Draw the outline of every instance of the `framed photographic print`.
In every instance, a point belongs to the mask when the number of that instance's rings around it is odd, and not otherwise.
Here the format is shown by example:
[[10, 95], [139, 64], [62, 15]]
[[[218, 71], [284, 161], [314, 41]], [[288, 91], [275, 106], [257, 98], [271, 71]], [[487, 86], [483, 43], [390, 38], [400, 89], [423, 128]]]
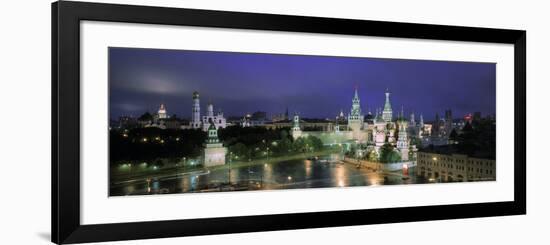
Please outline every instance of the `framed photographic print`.
[[52, 4], [52, 242], [73, 243], [387, 223], [526, 214], [525, 100], [525, 31], [421, 24], [138, 6], [62, 1]]

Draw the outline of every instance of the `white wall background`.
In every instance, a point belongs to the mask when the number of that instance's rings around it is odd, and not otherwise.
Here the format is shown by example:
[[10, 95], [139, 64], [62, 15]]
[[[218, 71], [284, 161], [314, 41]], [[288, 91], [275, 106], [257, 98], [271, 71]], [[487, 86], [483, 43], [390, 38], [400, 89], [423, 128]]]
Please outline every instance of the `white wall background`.
[[[528, 30], [527, 43], [527, 101], [528, 207], [526, 216], [487, 218], [315, 229], [164, 239], [108, 243], [113, 244], [205, 244], [217, 243], [230, 244], [295, 244], [301, 242], [324, 244], [367, 243], [410, 244], [442, 243], [451, 244], [482, 244], [546, 243], [547, 222], [550, 217], [550, 200], [545, 179], [550, 171], [550, 165], [546, 157], [548, 132], [544, 127], [550, 116], [548, 108], [550, 91], [548, 65], [550, 34], [547, 24], [550, 19], [545, 1], [488, 1], [466, 0], [455, 3], [435, 0], [391, 1], [342, 0], [338, 1], [304, 0], [271, 0], [267, 1], [243, 0], [133, 0], [121, 0], [115, 2], [195, 8], [363, 19], [519, 29]], [[0, 244], [48, 244], [50, 235], [50, 15], [50, 1], [27, 0], [23, 1], [9, 1], [3, 4], [0, 25], [0, 68], [0, 191]]]

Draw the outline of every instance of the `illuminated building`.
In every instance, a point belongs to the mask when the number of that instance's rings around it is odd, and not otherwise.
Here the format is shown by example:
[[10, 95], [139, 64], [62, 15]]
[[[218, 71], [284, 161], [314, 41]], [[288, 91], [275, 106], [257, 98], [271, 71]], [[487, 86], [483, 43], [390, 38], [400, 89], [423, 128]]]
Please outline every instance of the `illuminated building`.
[[208, 135], [204, 151], [204, 166], [207, 167], [219, 165], [224, 165], [227, 152], [227, 150], [219, 140], [217, 132], [218, 131], [213, 122], [211, 122], [208, 128]]
[[201, 118], [200, 109], [200, 99], [199, 94], [196, 90], [193, 94], [192, 116], [189, 125], [190, 128], [197, 129], [201, 129], [204, 131], [208, 131], [211, 121], [217, 129], [224, 128], [227, 126], [226, 120], [223, 115], [220, 109], [216, 115], [214, 115], [214, 111], [213, 104], [209, 103], [207, 107], [207, 111], [206, 115]]
[[406, 120], [403, 115], [403, 109], [401, 114], [398, 118], [396, 122], [398, 130], [398, 133], [396, 145], [397, 150], [399, 151], [401, 155], [401, 159], [404, 161], [408, 161], [409, 157], [409, 148], [408, 129], [409, 124]]
[[386, 97], [384, 107], [382, 114], [382, 119], [386, 122], [390, 122], [392, 121], [392, 117], [393, 115], [390, 100], [389, 95], [390, 97], [390, 94], [388, 90], [386, 88], [385, 97]]
[[293, 125], [291, 133], [294, 140], [302, 136], [302, 132], [300, 126], [300, 119], [298, 114], [296, 112], [293, 119]]
[[364, 116], [362, 113], [360, 104], [360, 100], [358, 94], [357, 88], [355, 88], [354, 96], [352, 100], [352, 106], [350, 112], [348, 116], [348, 127], [350, 131], [351, 129], [353, 136], [353, 138], [359, 140], [362, 138], [361, 135], [361, 131], [363, 128]]
[[200, 103], [199, 94], [196, 90], [193, 94], [192, 118], [190, 124], [191, 128], [192, 128], [196, 129], [201, 128], [200, 109]]
[[470, 113], [469, 113], [465, 115], [463, 119], [464, 119], [464, 121], [471, 124], [473, 120], [473, 115]]
[[220, 109], [216, 114], [215, 116], [214, 112], [214, 108], [212, 103], [209, 103], [207, 107], [207, 115], [202, 117], [202, 123], [203, 131], [207, 131], [209, 129], [211, 121], [217, 129], [226, 127], [226, 120], [223, 115], [222, 111]]
[[272, 121], [275, 122], [284, 121], [289, 120], [289, 116], [288, 109], [287, 107], [285, 113], [277, 114], [273, 115], [272, 117]]
[[168, 117], [166, 109], [164, 104], [161, 104], [159, 109], [157, 113], [158, 120], [159, 119], [167, 119]]
[[494, 159], [487, 159], [471, 157], [460, 154], [445, 154], [426, 152], [417, 152], [417, 175], [425, 177], [432, 181], [454, 182], [471, 181], [496, 180], [496, 165]]

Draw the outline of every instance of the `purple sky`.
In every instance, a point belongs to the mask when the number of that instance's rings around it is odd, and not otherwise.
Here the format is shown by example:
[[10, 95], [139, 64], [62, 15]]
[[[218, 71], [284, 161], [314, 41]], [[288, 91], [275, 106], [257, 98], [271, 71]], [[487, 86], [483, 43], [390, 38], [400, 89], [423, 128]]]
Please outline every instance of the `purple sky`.
[[290, 113], [299, 112], [302, 117], [315, 118], [335, 117], [342, 108], [346, 114], [350, 110], [354, 87], [358, 86], [362, 109], [366, 113], [369, 109], [374, 113], [376, 108], [384, 106], [384, 92], [386, 88], [390, 89], [392, 106], [395, 113], [403, 107], [407, 116], [410, 112], [423, 113], [425, 120], [432, 120], [437, 112], [443, 114], [444, 110], [450, 108], [455, 118], [479, 110], [483, 115], [494, 114], [496, 101], [495, 86], [496, 64], [490, 63], [435, 61], [291, 55], [171, 50], [123, 48], [109, 48], [109, 67], [110, 117], [115, 119], [122, 115], [138, 116], [147, 111], [156, 112], [160, 103], [164, 103], [170, 115], [175, 114], [179, 117], [191, 118], [192, 91], [199, 91], [201, 99], [201, 112], [206, 111], [206, 105], [210, 100], [214, 105], [215, 110], [222, 109], [226, 116], [238, 116], [256, 111], [266, 111], [268, 116], [284, 112], [287, 106]]

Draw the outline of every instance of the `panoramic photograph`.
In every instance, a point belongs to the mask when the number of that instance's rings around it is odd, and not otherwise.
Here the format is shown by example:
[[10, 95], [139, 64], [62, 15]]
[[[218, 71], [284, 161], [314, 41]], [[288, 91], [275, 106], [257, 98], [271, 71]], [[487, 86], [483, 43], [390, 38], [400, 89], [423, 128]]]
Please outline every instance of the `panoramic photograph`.
[[349, 187], [474, 182], [496, 180], [496, 63], [475, 62], [279, 54], [110, 47], [108, 51], [109, 87], [109, 196], [140, 195]]

